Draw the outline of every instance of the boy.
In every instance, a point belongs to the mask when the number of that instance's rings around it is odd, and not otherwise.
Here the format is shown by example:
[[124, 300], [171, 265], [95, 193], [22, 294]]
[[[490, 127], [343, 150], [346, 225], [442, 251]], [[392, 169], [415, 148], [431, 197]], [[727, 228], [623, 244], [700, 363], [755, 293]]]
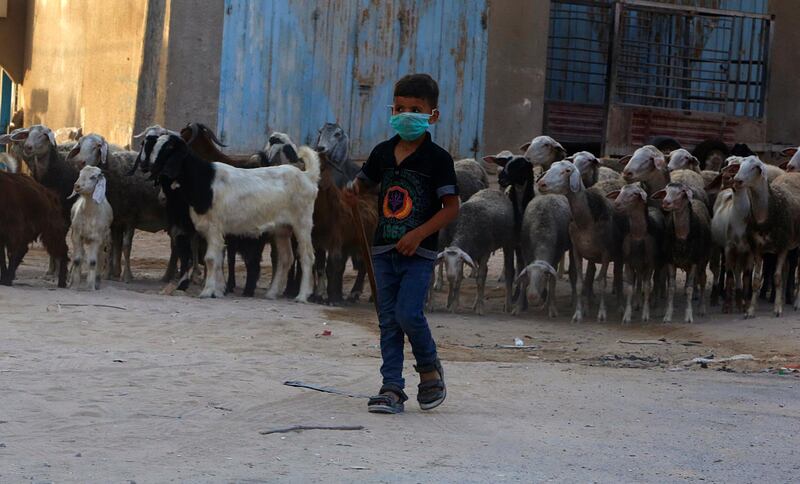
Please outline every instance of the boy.
[[359, 191], [380, 183], [379, 220], [373, 243], [372, 254], [378, 295], [383, 384], [378, 394], [368, 400], [369, 413], [402, 413], [407, 397], [403, 390], [405, 382], [402, 376], [404, 337], [408, 336], [416, 361], [415, 370], [421, 375], [417, 400], [424, 411], [442, 404], [446, 396], [443, 371], [423, 309], [437, 253], [437, 232], [456, 218], [460, 206], [453, 160], [447, 151], [434, 143], [426, 129], [439, 119], [437, 82], [426, 74], [412, 74], [404, 77], [395, 84], [390, 124], [397, 135], [375, 147], [351, 187], [344, 193], [349, 204], [354, 205]]

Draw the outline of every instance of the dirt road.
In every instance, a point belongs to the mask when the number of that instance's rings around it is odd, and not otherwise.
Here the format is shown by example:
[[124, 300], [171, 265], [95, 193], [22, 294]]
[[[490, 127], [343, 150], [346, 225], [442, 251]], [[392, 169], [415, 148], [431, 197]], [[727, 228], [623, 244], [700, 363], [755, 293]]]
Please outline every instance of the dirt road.
[[[535, 310], [516, 318], [498, 312], [502, 292], [492, 289], [490, 315], [434, 313], [430, 318], [445, 361], [450, 396], [440, 409], [424, 414], [414, 402], [416, 381], [407, 358], [409, 403], [405, 415], [386, 417], [366, 413], [366, 400], [285, 386], [283, 381], [296, 380], [333, 387], [355, 394], [370, 394], [379, 388], [377, 330], [370, 304], [338, 308], [232, 297], [221, 300], [159, 295], [165, 248], [160, 236], [136, 236], [134, 284], [110, 283], [97, 293], [57, 290], [40, 276], [47, 263], [39, 250], [27, 257], [17, 288], [0, 288], [0, 482], [207, 482], [328, 481], [429, 482], [687, 482], [792, 482], [800, 472], [800, 379], [794, 374], [780, 375], [761, 371], [800, 363], [800, 316], [790, 311], [780, 321], [766, 316], [748, 321], [716, 314], [691, 326], [681, 324], [620, 327], [613, 312], [612, 323], [568, 323], [569, 295], [563, 290], [562, 318], [551, 321]], [[263, 435], [259, 432], [293, 425], [364, 426], [363, 431], [317, 430]], [[700, 366], [687, 361], [700, 356], [727, 357], [749, 353], [754, 359]], [[510, 349], [516, 336], [532, 348]]]

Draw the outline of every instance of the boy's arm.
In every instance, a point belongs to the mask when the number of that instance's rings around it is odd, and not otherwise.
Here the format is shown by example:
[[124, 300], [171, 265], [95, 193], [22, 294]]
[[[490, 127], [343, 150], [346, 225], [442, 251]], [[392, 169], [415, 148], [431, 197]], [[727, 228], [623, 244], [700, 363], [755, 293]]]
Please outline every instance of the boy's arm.
[[432, 218], [422, 225], [404, 235], [396, 246], [396, 250], [403, 255], [408, 256], [413, 256], [421, 242], [430, 235], [439, 231], [453, 221], [458, 215], [460, 204], [460, 200], [458, 195], [446, 195], [442, 197], [443, 207]]

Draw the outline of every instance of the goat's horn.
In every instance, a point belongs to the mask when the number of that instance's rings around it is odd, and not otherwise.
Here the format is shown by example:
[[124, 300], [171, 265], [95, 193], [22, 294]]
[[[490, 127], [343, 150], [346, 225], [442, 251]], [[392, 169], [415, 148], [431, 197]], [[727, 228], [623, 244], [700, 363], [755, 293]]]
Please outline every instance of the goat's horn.
[[221, 147], [227, 147], [227, 145], [222, 143], [217, 137], [213, 130], [212, 130], [207, 127], [203, 126], [203, 127], [208, 134], [211, 140], [216, 144]]

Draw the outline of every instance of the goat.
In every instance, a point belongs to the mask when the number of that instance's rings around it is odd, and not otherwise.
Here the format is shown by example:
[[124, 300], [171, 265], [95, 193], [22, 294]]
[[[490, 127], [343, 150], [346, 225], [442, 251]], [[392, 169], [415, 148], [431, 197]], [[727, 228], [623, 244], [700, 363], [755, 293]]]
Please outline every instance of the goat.
[[[762, 280], [760, 272], [763, 253], [773, 253], [777, 255], [773, 279], [775, 293], [774, 314], [777, 318], [782, 315], [784, 294], [782, 290], [783, 280], [783, 266], [789, 251], [800, 245], [800, 231], [797, 226], [797, 221], [800, 216], [800, 173], [788, 173], [769, 183], [766, 174], [766, 165], [754, 155], [746, 158], [740, 165], [734, 179], [734, 190], [746, 190], [750, 200], [751, 214], [748, 230], [753, 249], [755, 270], [758, 274], [753, 276], [753, 287], [750, 304], [745, 314], [747, 318], [755, 316], [758, 294]], [[795, 294], [794, 308], [800, 310], [800, 302]]]
[[504, 254], [504, 263], [506, 294], [504, 310], [511, 311], [513, 274], [513, 260], [517, 237], [514, 227], [514, 217], [512, 203], [503, 192], [495, 189], [484, 189], [474, 195], [462, 205], [452, 241], [437, 257], [437, 263], [445, 265], [449, 288], [447, 307], [452, 313], [458, 308], [461, 282], [463, 278], [463, 265], [467, 264], [476, 270], [477, 284], [477, 291], [473, 309], [479, 316], [484, 314], [484, 295], [489, 259], [493, 251], [503, 248]]
[[[536, 196], [527, 206], [524, 213], [520, 241], [521, 250], [524, 267], [516, 278], [515, 283], [519, 288], [517, 301], [512, 314], [518, 314], [524, 310], [529, 302], [536, 306], [548, 305], [548, 317], [558, 317], [558, 312], [555, 303], [555, 293], [557, 278], [556, 266], [571, 246], [569, 231], [571, 216], [569, 203], [563, 195], [545, 195]], [[576, 277], [575, 264], [571, 262], [569, 272], [573, 295], [575, 298]]]
[[[297, 165], [299, 161], [297, 154], [297, 147], [287, 134], [279, 132], [273, 132], [269, 137], [266, 145], [263, 150], [258, 152], [250, 157], [250, 165], [263, 167], [290, 164]], [[297, 168], [303, 168], [301, 165]]]
[[114, 217], [112, 207], [106, 198], [106, 178], [99, 167], [93, 166], [87, 166], [82, 169], [74, 186], [74, 191], [70, 198], [79, 196], [78, 200], [73, 204], [71, 211], [71, 237], [74, 251], [70, 284], [72, 288], [77, 288], [81, 280], [82, 268], [88, 263], [87, 287], [95, 291], [98, 287], [98, 266], [101, 273], [106, 259], [105, 254], [110, 236], [112, 221]]
[[[334, 179], [337, 187], [342, 188], [349, 182], [354, 179], [360, 170], [360, 166], [351, 159], [349, 151], [350, 150], [349, 137], [343, 128], [337, 123], [326, 122], [319, 130], [319, 135], [316, 144], [317, 151], [327, 156], [331, 167], [335, 170]], [[377, 195], [377, 187], [373, 189]]]
[[292, 260], [291, 231], [297, 239], [303, 274], [297, 302], [306, 302], [312, 290], [311, 279], [314, 255], [311, 240], [314, 201], [317, 195], [320, 172], [319, 159], [315, 151], [307, 147], [301, 147], [297, 153], [307, 166], [305, 172], [289, 165], [242, 170], [222, 163], [205, 161], [192, 153], [184, 141], [176, 136], [168, 134], [159, 136], [149, 157], [142, 162], [142, 171], [151, 172], [151, 179], [162, 177], [185, 188], [184, 195], [190, 207], [190, 215], [196, 229], [206, 238], [207, 248], [205, 258], [208, 274], [201, 297], [219, 297], [223, 296], [221, 262], [225, 235], [261, 236], [265, 231], [275, 231], [279, 255], [276, 273], [266, 297], [275, 298], [285, 287], [289, 264]]
[[[622, 259], [621, 242], [626, 229], [624, 217], [618, 216], [604, 195], [592, 190], [585, 189], [580, 173], [573, 163], [566, 161], [554, 162], [537, 183], [540, 193], [565, 195], [569, 203], [572, 216], [569, 230], [574, 262], [578, 273], [577, 284], [577, 295], [573, 322], [581, 322], [583, 315], [583, 290], [584, 284], [582, 270], [583, 258], [591, 265], [601, 263], [600, 277], [601, 285], [600, 304], [597, 317], [598, 321], [605, 321], [606, 317], [605, 295], [607, 282], [606, 277], [609, 264], [613, 261], [616, 272], [622, 268]], [[587, 269], [587, 277], [585, 284], [591, 288], [593, 273]]]
[[667, 255], [667, 265], [666, 269], [668, 284], [666, 312], [663, 320], [666, 324], [672, 320], [676, 267], [686, 271], [686, 308], [684, 322], [693, 323], [693, 296], [696, 278], [699, 285], [700, 315], [704, 317], [706, 308], [705, 296], [706, 278], [706, 269], [710, 256], [711, 243], [710, 220], [706, 204], [693, 198], [693, 191], [683, 183], [670, 182], [666, 187], [653, 194], [651, 198], [661, 201], [662, 207], [668, 214], [666, 226], [666, 241], [664, 249]]
[[623, 239], [622, 246], [625, 274], [625, 292], [626, 304], [622, 319], [623, 326], [630, 324], [632, 317], [632, 303], [633, 289], [641, 287], [643, 301], [641, 319], [644, 324], [650, 320], [650, 299], [654, 275], [657, 268], [664, 262], [661, 244], [664, 236], [664, 218], [660, 210], [648, 206], [646, 193], [639, 185], [629, 184], [618, 190], [608, 193], [607, 198], [614, 201], [614, 208], [628, 217], [628, 230]]
[[203, 159], [222, 163], [239, 168], [251, 168], [260, 166], [260, 164], [252, 159], [251, 155], [242, 156], [228, 155], [219, 150], [217, 147], [227, 147], [217, 137], [213, 131], [205, 125], [201, 123], [191, 122], [180, 131], [180, 136], [186, 143], [195, 155]]
[[58, 262], [58, 272], [57, 281], [58, 287], [65, 287], [68, 261], [68, 251], [65, 239], [67, 232], [66, 224], [61, 214], [61, 205], [59, 199], [54, 193], [31, 178], [25, 175], [0, 172], [0, 204], [3, 208], [0, 212], [0, 253], [8, 252], [8, 265], [5, 264], [4, 257], [0, 257], [0, 284], [10, 286], [15, 278], [17, 269], [28, 250], [28, 245], [40, 237], [49, 255]]

